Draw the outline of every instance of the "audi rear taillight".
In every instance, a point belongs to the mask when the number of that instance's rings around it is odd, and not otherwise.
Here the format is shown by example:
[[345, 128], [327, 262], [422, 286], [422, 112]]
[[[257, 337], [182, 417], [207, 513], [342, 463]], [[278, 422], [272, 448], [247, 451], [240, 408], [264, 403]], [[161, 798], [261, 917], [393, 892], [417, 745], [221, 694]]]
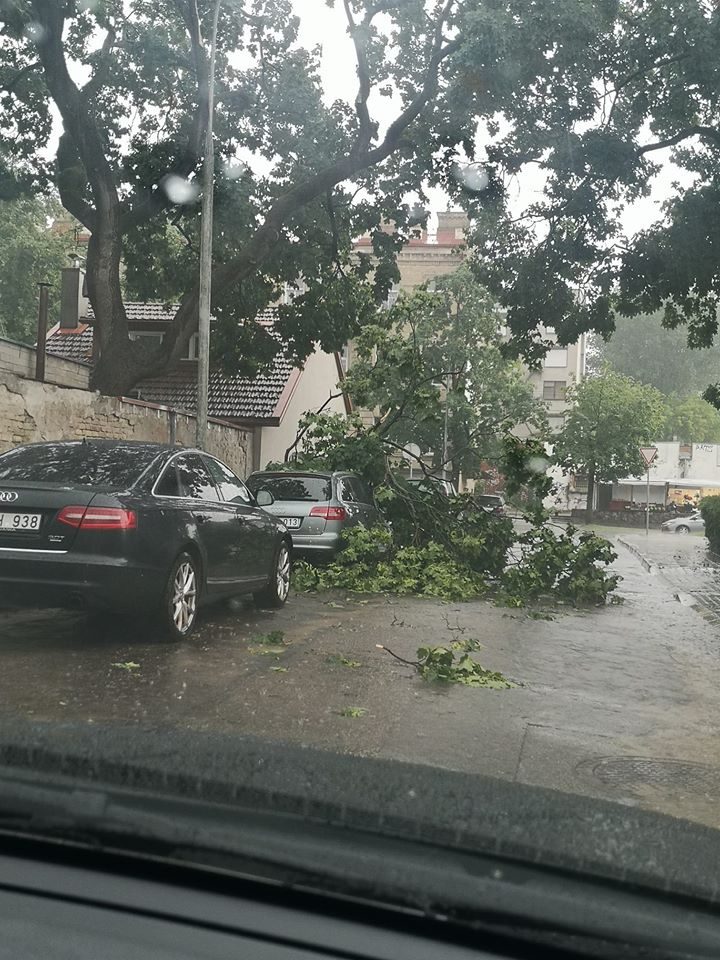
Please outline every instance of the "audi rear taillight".
[[66, 506], [58, 513], [57, 521], [77, 529], [102, 531], [117, 530], [132, 530], [137, 528], [137, 515], [135, 511], [121, 508], [115, 508], [75, 506]]
[[329, 506], [315, 506], [310, 511], [310, 517], [320, 517], [329, 520], [340, 521], [346, 519], [346, 511], [343, 507]]

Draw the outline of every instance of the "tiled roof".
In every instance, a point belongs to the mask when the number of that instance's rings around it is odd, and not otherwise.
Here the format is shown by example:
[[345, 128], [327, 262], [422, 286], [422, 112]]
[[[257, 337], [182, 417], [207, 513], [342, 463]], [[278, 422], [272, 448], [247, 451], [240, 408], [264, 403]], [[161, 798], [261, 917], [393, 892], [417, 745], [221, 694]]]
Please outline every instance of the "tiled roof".
[[[178, 304], [167, 304], [156, 302], [124, 302], [128, 322], [149, 322], [158, 321], [166, 323], [172, 321], [178, 308]], [[88, 317], [94, 320], [94, 312], [92, 306], [88, 304]]]
[[[277, 406], [294, 370], [293, 364], [282, 355], [276, 357], [270, 369], [253, 378], [211, 374], [209, 406], [209, 415], [223, 419], [262, 420], [273, 418]], [[191, 413], [195, 411], [197, 400], [197, 365], [191, 361], [181, 361], [175, 370], [161, 377], [143, 382], [136, 388], [140, 399], [169, 406]], [[74, 330], [55, 329], [48, 334], [47, 353], [90, 364], [92, 357], [93, 329], [84, 323]], [[150, 320], [150, 310], [165, 308], [157, 304], [126, 304], [129, 318], [138, 321]], [[269, 309], [260, 315], [259, 322], [266, 324], [272, 323], [275, 314]], [[166, 314], [163, 318], [166, 322], [173, 314]]]
[[47, 353], [67, 359], [89, 364], [92, 360], [93, 338], [93, 330], [86, 324], [82, 324], [78, 328], [67, 330], [56, 329], [49, 332], [46, 349]]
[[[282, 356], [277, 356], [269, 371], [260, 374], [253, 378], [223, 375], [218, 373], [210, 374], [209, 415], [225, 419], [268, 419], [273, 417], [275, 410], [293, 370], [293, 364]], [[166, 405], [190, 412], [195, 412], [197, 400], [197, 369], [195, 363], [185, 362], [177, 370], [160, 378], [143, 382], [137, 387], [140, 399]]]

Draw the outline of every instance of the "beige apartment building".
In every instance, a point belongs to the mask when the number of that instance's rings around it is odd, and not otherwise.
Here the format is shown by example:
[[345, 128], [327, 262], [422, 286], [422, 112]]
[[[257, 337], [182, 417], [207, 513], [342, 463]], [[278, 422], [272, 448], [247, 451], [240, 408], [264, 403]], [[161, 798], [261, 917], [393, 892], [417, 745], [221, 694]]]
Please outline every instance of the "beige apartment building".
[[[424, 283], [457, 270], [465, 259], [464, 241], [469, 222], [464, 211], [444, 211], [437, 214], [437, 228], [434, 234], [418, 226], [410, 241], [400, 253], [397, 261], [400, 273], [400, 280], [388, 297], [388, 306], [393, 303], [401, 291], [411, 292]], [[583, 335], [575, 344], [551, 349], [545, 358], [542, 369], [526, 372], [536, 397], [546, 404], [550, 426], [554, 433], [563, 427], [566, 412], [569, 406], [565, 398], [566, 390], [584, 377], [586, 360], [586, 340]], [[356, 241], [355, 248], [359, 253], [370, 249], [370, 238], [366, 236]], [[342, 358], [345, 366], [352, 363], [352, 345], [349, 345]], [[553, 330], [544, 330], [544, 336], [550, 340], [555, 339]]]

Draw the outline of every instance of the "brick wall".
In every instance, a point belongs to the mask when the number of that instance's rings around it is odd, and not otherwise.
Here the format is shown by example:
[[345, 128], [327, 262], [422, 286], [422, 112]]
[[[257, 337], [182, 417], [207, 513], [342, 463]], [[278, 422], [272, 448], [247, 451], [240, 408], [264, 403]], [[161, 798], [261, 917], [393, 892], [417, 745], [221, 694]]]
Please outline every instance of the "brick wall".
[[[0, 338], [0, 374], [9, 374], [19, 377], [32, 379], [35, 375], [35, 348]], [[47, 355], [45, 381], [50, 383], [84, 389], [89, 386], [89, 369], [86, 365], [73, 361]]]
[[[40, 383], [5, 372], [0, 367], [0, 452], [22, 443], [45, 440], [74, 439], [85, 437], [99, 437], [169, 442], [171, 437], [171, 422], [175, 421], [175, 438], [179, 444], [194, 446], [195, 418], [175, 413], [167, 408], [130, 400], [105, 397], [91, 391]], [[243, 479], [252, 469], [252, 434], [220, 421], [212, 421], [209, 428], [208, 450], [223, 460]]]

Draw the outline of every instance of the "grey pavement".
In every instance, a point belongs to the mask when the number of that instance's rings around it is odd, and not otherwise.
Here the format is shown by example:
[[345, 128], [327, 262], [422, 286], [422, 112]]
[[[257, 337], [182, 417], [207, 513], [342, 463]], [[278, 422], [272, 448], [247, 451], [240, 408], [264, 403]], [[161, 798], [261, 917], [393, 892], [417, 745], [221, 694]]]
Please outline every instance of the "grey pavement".
[[[448, 604], [432, 600], [335, 596], [292, 596], [286, 609], [272, 614], [240, 605], [208, 611], [198, 634], [183, 644], [168, 645], [143, 632], [59, 612], [0, 614], [0, 715], [48, 721], [135, 725], [156, 730], [159, 737], [168, 727], [252, 734], [276, 740], [473, 772], [618, 801], [720, 826], [720, 758], [719, 743], [720, 633], [715, 625], [679, 601], [665, 576], [650, 572], [635, 553], [618, 544], [623, 603], [598, 610], [561, 612], [546, 621], [484, 603]], [[461, 632], [482, 641], [481, 663], [520, 681], [516, 688], [504, 691], [428, 684], [376, 644], [385, 644], [401, 657], [412, 660], [419, 645], [446, 643]], [[278, 629], [284, 636], [271, 645], [251, 641]], [[342, 715], [355, 707], [361, 715]]]

